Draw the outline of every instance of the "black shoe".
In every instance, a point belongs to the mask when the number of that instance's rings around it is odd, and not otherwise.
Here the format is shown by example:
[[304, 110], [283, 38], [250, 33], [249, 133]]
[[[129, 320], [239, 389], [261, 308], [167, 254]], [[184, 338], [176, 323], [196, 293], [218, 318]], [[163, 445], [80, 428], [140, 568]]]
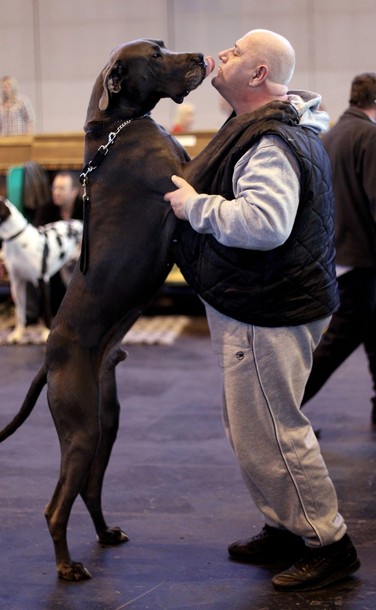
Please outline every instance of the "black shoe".
[[275, 588], [280, 591], [308, 591], [324, 587], [348, 576], [358, 570], [360, 565], [356, 550], [347, 534], [340, 541], [317, 549], [307, 548], [303, 557], [288, 569], [278, 574], [272, 578], [272, 582]]
[[235, 542], [228, 547], [228, 551], [232, 559], [261, 566], [271, 566], [282, 562], [288, 565], [300, 558], [303, 554], [306, 547], [302, 538], [286, 530], [278, 529], [265, 525], [260, 533], [248, 540], [242, 540]]

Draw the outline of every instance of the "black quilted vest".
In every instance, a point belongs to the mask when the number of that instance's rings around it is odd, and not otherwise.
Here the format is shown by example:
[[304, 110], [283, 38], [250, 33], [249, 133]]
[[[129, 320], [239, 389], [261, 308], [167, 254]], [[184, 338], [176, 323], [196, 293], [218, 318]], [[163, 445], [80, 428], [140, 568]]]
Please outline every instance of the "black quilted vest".
[[[329, 161], [319, 138], [311, 129], [296, 125], [290, 125], [274, 119], [263, 120], [259, 118], [244, 128], [244, 121], [238, 135], [229, 147], [223, 146], [219, 138], [217, 157], [215, 161], [215, 170], [208, 151], [208, 171], [190, 178], [195, 187], [206, 186], [198, 192], [218, 194], [233, 200], [232, 179], [235, 164], [246, 151], [264, 135], [275, 134], [282, 138], [292, 150], [298, 161], [301, 169], [301, 194], [296, 219], [290, 236], [283, 245], [268, 251], [248, 250], [223, 246], [211, 235], [199, 234], [191, 228], [188, 222], [179, 223], [173, 245], [174, 258], [188, 283], [206, 302], [225, 315], [243, 322], [260, 326], [274, 327], [304, 324], [331, 315], [339, 304], [336, 281], [333, 218], [333, 199]], [[216, 148], [215, 137], [211, 144], [213, 155]], [[228, 131], [232, 128], [225, 126]]]

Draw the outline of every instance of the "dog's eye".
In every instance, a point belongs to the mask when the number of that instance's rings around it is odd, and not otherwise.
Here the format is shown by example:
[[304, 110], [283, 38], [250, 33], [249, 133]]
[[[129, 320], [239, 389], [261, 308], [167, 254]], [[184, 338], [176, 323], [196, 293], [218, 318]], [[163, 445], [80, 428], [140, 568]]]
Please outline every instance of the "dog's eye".
[[153, 60], [154, 59], [157, 59], [161, 57], [162, 56], [160, 52], [156, 51], [154, 51], [152, 55]]

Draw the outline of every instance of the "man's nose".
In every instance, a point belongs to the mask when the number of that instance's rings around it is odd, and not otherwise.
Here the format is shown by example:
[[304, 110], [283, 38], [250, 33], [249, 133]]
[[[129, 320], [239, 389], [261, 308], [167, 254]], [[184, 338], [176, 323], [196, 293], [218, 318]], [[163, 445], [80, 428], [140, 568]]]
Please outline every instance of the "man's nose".
[[227, 60], [229, 52], [229, 49], [228, 49], [221, 51], [218, 55], [219, 59], [223, 62]]

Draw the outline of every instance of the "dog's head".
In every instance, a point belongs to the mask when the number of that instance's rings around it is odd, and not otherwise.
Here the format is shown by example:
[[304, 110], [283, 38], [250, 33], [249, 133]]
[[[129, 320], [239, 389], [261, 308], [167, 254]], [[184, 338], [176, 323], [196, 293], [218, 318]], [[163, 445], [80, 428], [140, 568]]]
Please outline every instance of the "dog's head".
[[137, 117], [150, 111], [161, 98], [170, 98], [180, 104], [189, 92], [198, 87], [215, 66], [212, 58], [205, 59], [202, 53], [176, 53], [167, 49], [162, 41], [147, 39], [141, 39], [120, 45], [113, 50], [108, 63], [96, 80], [89, 105], [86, 124], [98, 121], [105, 122], [109, 119], [125, 119]]

